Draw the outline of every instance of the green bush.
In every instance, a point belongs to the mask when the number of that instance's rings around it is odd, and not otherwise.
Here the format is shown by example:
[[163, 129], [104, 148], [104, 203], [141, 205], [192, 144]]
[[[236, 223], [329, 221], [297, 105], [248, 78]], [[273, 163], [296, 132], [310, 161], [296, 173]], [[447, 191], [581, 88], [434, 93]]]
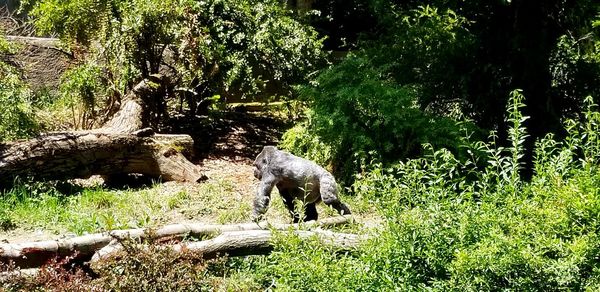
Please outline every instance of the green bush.
[[[400, 86], [385, 78], [382, 71], [371, 65], [366, 58], [352, 55], [339, 64], [321, 73], [312, 86], [303, 88], [301, 95], [310, 101], [310, 110], [305, 130], [300, 131], [297, 126], [284, 136], [283, 147], [298, 152], [309, 151], [311, 157], [325, 158], [330, 156], [338, 176], [342, 181], [352, 182], [352, 174], [360, 170], [361, 162], [380, 161], [389, 162], [421, 154], [423, 143], [430, 143], [436, 147], [447, 147], [456, 152], [462, 136], [460, 124], [448, 118], [438, 117], [421, 110], [417, 104], [417, 90], [411, 86]], [[314, 149], [324, 149], [320, 154]], [[304, 138], [301, 142], [295, 141]], [[297, 136], [302, 132], [302, 137]]]
[[322, 142], [319, 136], [311, 132], [309, 122], [301, 122], [285, 132], [282, 137], [280, 147], [294, 153], [302, 156], [315, 162], [320, 165], [326, 165], [332, 162], [332, 154], [331, 147]]
[[301, 239], [292, 234], [280, 233], [275, 238], [275, 249], [268, 257], [266, 261], [259, 262], [254, 272], [265, 287], [270, 286], [275, 287], [281, 291], [349, 291], [367, 280], [361, 276], [366, 276], [360, 270], [361, 264], [353, 254], [339, 254], [322, 246], [317, 239], [311, 240]]
[[478, 143], [471, 148], [471, 153], [488, 153], [482, 168], [481, 157], [474, 155], [472, 161], [460, 162], [445, 150], [433, 152], [429, 157], [400, 164], [387, 173], [380, 169], [370, 173], [356, 184], [359, 193], [383, 203], [388, 225], [378, 240], [381, 244], [371, 248], [380, 255], [368, 264], [379, 273], [375, 278], [378, 286], [388, 286], [395, 282], [407, 287], [446, 290], [576, 290], [597, 286], [598, 266], [595, 259], [600, 255], [597, 218], [600, 214], [600, 185], [598, 181], [600, 173], [595, 165], [599, 158], [597, 129], [600, 124], [599, 114], [591, 109], [586, 113], [587, 120], [583, 124], [569, 123], [570, 137], [563, 143], [556, 142], [551, 136], [539, 141], [536, 154], [536, 171], [530, 183], [524, 182], [519, 176], [525, 132], [521, 125], [524, 120], [519, 111], [522, 98], [518, 92], [513, 94], [509, 111], [510, 136], [513, 143], [509, 148], [496, 147], [492, 144]]
[[23, 81], [19, 73], [14, 67], [2, 61], [5, 54], [15, 50], [4, 39], [0, 34], [0, 105], [0, 141], [11, 140], [29, 137], [38, 131], [38, 125], [34, 120], [33, 107], [31, 101], [31, 92], [28, 87]]
[[93, 63], [86, 63], [70, 69], [65, 72], [61, 78], [60, 91], [60, 99], [55, 102], [55, 107], [61, 108], [62, 107], [71, 111], [73, 128], [81, 128], [88, 129], [93, 127], [96, 121], [97, 111], [96, 107], [101, 101], [102, 90], [104, 89], [101, 79], [101, 67]]
[[[395, 31], [375, 42], [363, 41], [360, 49], [349, 55], [344, 60], [319, 74], [309, 85], [300, 88], [300, 97], [307, 102], [310, 109], [304, 126], [306, 134], [314, 138], [299, 143], [305, 145], [299, 148], [294, 132], [297, 128], [284, 137], [283, 145], [298, 154], [311, 157], [328, 156], [338, 179], [348, 185], [352, 183], [354, 173], [360, 172], [366, 163], [381, 162], [385, 165], [403, 159], [416, 157], [422, 154], [422, 144], [430, 144], [436, 148], [444, 147], [457, 154], [462, 143], [463, 131], [467, 124], [455, 121], [464, 117], [460, 112], [463, 104], [455, 98], [458, 94], [453, 92], [440, 94], [440, 87], [447, 79], [458, 78], [451, 71], [452, 65], [447, 65], [448, 60], [460, 54], [462, 47], [471, 44], [465, 27], [468, 21], [450, 10], [441, 12], [434, 8], [427, 6], [406, 12], [405, 17], [397, 21]], [[316, 156], [314, 149], [327, 149]], [[451, 82], [456, 87], [458, 82]]]

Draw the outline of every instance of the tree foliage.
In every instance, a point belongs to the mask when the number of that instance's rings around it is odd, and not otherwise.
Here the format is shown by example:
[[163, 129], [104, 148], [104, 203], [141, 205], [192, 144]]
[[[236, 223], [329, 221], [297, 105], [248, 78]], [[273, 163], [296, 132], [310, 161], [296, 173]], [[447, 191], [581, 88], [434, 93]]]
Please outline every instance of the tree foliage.
[[[524, 98], [518, 90], [510, 95], [506, 121], [510, 146], [504, 147], [497, 143], [497, 136], [493, 134], [488, 142], [479, 141], [464, 145], [470, 157], [460, 160], [448, 150], [428, 148], [424, 157], [402, 161], [389, 168], [375, 163], [352, 185], [356, 194], [379, 208], [386, 220], [359, 252], [351, 254], [336, 254], [327, 250], [294, 243], [291, 239], [277, 247], [258, 275], [262, 279], [273, 279], [278, 288], [286, 290], [318, 290], [322, 287], [332, 290], [365, 291], [417, 290], [440, 291], [513, 291], [596, 290], [600, 287], [598, 230], [600, 213], [599, 178], [600, 141], [599, 137], [600, 115], [590, 99], [586, 99], [583, 122], [568, 120], [565, 124], [568, 134], [562, 143], [551, 134], [538, 141], [535, 148], [533, 177], [527, 182], [519, 173], [527, 132], [524, 126]], [[324, 287], [321, 281], [328, 279]]]
[[[396, 64], [390, 71], [402, 85], [408, 78], [415, 77], [417, 82], [423, 84], [424, 91], [420, 99], [423, 106], [430, 105], [443, 111], [447, 101], [460, 100], [461, 111], [483, 128], [496, 129], [503, 127], [504, 113], [502, 109], [509, 91], [520, 87], [526, 96], [527, 114], [531, 119], [527, 122], [533, 138], [541, 138], [546, 132], [564, 133], [560, 123], [561, 118], [577, 114], [581, 111], [584, 97], [597, 94], [599, 89], [597, 82], [600, 65], [592, 56], [597, 55], [597, 48], [594, 44], [599, 36], [592, 26], [593, 21], [600, 11], [600, 6], [597, 1], [580, 0], [576, 1], [548, 1], [540, 2], [524, 0], [512, 1], [411, 1], [373, 0], [371, 6], [380, 24], [376, 37], [385, 48], [392, 48], [383, 60]], [[460, 20], [460, 29], [437, 46], [424, 47], [405, 45], [407, 41], [430, 43], [426, 37], [436, 30], [431, 27], [448, 23], [440, 19], [430, 18], [431, 22], [413, 21], [416, 26], [424, 29], [409, 37], [404, 28], [406, 22], [413, 19], [411, 11], [423, 11], [423, 6], [429, 11], [437, 11], [442, 16], [448, 10]], [[431, 54], [442, 57], [431, 62]], [[533, 140], [529, 140], [527, 148], [532, 149]]]
[[191, 112], [195, 113], [199, 104], [214, 95], [252, 97], [261, 92], [278, 93], [289, 93], [292, 84], [302, 81], [322, 61], [321, 43], [315, 31], [294, 19], [293, 15], [276, 0], [263, 1], [253, 0], [236, 1], [226, 0], [197, 1], [193, 0], [146, 0], [124, 1], [120, 0], [78, 1], [39, 0], [25, 2], [23, 7], [30, 7], [37, 27], [44, 32], [56, 32], [76, 50], [83, 47], [87, 58], [105, 66], [109, 89], [120, 94], [131, 86], [132, 80], [158, 73], [167, 73], [173, 81], [177, 94], [188, 103]]
[[[354, 7], [342, 7], [337, 0], [330, 0], [316, 6], [342, 24], [350, 18], [374, 21], [373, 27], [362, 27], [362, 36], [350, 45], [339, 45], [338, 48], [355, 47], [351, 57], [316, 76], [314, 91], [304, 91], [303, 96], [311, 101], [312, 113], [309, 132], [318, 140], [334, 146], [334, 159], [344, 161], [349, 155], [336, 156], [335, 149], [342, 149], [353, 154], [372, 151], [386, 162], [412, 156], [423, 142], [455, 148], [435, 119], [445, 117], [472, 120], [479, 128], [497, 131], [500, 144], [509, 144], [503, 110], [509, 92], [517, 88], [522, 89], [525, 96], [526, 114], [530, 119], [525, 122], [532, 135], [525, 140], [524, 161], [530, 162], [527, 170], [531, 170], [534, 141], [549, 132], [564, 136], [565, 131], [560, 121], [565, 118], [577, 116], [581, 112], [584, 96], [600, 94], [600, 64], [598, 60], [599, 36], [593, 21], [600, 11], [598, 2], [584, 0], [576, 1], [554, 1], [539, 3], [524, 0], [487, 2], [477, 1], [411, 1], [373, 0]], [[386, 103], [386, 110], [377, 113], [362, 110], [364, 99], [371, 100], [370, 108], [378, 108], [376, 103]], [[402, 120], [396, 113], [407, 113], [420, 110], [422, 119], [413, 117], [406, 119], [407, 123], [393, 124]], [[344, 27], [336, 36], [357, 34], [356, 28]], [[369, 83], [374, 80], [382, 90], [367, 92]], [[373, 119], [381, 121], [375, 127], [360, 125], [363, 121], [369, 124]], [[335, 72], [355, 71], [340, 78]], [[387, 94], [402, 88], [403, 94]], [[365, 96], [362, 101], [356, 97], [357, 93]], [[350, 64], [363, 63], [350, 69]], [[329, 13], [333, 6], [339, 11]], [[406, 136], [411, 130], [418, 134]]]
[[[395, 45], [376, 43], [349, 56], [341, 62], [321, 72], [312, 83], [301, 90], [301, 96], [309, 102], [310, 108], [307, 131], [332, 150], [330, 157], [338, 174], [347, 182], [351, 182], [353, 174], [360, 170], [360, 166], [373, 161], [392, 162], [421, 154], [422, 144], [428, 143], [438, 147], [447, 147], [457, 153], [461, 142], [463, 125], [449, 117], [460, 117], [460, 101], [448, 102], [434, 110], [430, 104], [438, 102], [430, 96], [432, 89], [442, 86], [448, 78], [455, 78], [454, 74], [441, 74], [450, 69], [444, 65], [449, 55], [457, 54], [465, 39], [465, 20], [451, 11], [440, 12], [430, 7], [423, 7], [414, 11], [403, 20], [402, 33], [393, 36]], [[297, 153], [313, 148], [310, 144], [302, 147], [289, 141], [301, 138], [289, 133], [284, 138], [283, 146]], [[401, 53], [403, 58], [394, 58]], [[445, 114], [438, 114], [443, 109]], [[454, 115], [447, 113], [454, 111]]]
[[16, 49], [6, 42], [3, 35], [0, 35], [0, 105], [0, 136], [0, 141], [11, 140], [19, 138], [25, 138], [37, 132], [38, 126], [34, 119], [32, 100], [32, 93], [22, 79], [20, 74], [15, 67], [8, 63], [3, 61], [7, 54], [12, 52]]

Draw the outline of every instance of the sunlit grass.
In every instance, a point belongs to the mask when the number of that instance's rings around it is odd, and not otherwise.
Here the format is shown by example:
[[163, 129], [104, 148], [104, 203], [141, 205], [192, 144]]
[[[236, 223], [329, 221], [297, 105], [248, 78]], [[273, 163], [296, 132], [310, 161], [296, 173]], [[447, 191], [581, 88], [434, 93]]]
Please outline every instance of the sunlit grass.
[[207, 221], [207, 223], [227, 223], [249, 221], [251, 198], [238, 193], [229, 181], [217, 181], [197, 185], [157, 184], [141, 189], [110, 190], [99, 187], [85, 188], [77, 192], [64, 194], [49, 185], [37, 184], [19, 186], [5, 193], [0, 204], [0, 226], [5, 229], [18, 228], [28, 230], [43, 230], [56, 234], [69, 233], [82, 234], [109, 230], [155, 226], [182, 221]]

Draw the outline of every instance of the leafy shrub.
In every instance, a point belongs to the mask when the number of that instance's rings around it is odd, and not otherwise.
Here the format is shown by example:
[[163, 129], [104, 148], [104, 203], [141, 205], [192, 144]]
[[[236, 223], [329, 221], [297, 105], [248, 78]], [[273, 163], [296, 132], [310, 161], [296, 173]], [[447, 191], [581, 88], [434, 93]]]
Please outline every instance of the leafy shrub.
[[283, 232], [275, 235], [275, 250], [265, 259], [249, 259], [257, 265], [252, 267], [254, 275], [263, 285], [263, 289], [273, 287], [281, 291], [350, 291], [363, 283], [368, 283], [359, 267], [366, 267], [360, 263], [355, 255], [349, 254], [339, 254], [322, 246], [317, 239], [311, 240], [301, 239], [295, 235]]
[[96, 117], [96, 108], [101, 91], [104, 87], [101, 83], [101, 72], [100, 67], [92, 63], [86, 63], [68, 70], [64, 73], [61, 79], [60, 90], [61, 98], [56, 104], [65, 107], [71, 110], [73, 120], [72, 127], [77, 128], [83, 128], [88, 129], [92, 127]]
[[332, 159], [331, 147], [322, 142], [319, 136], [311, 132], [309, 122], [303, 122], [296, 125], [284, 133], [280, 146], [282, 148], [316, 162], [317, 164], [324, 165], [329, 164]]
[[[353, 174], [360, 171], [363, 164], [380, 161], [385, 165], [398, 160], [422, 155], [422, 144], [430, 144], [437, 148], [445, 147], [456, 154], [462, 142], [464, 123], [458, 123], [455, 119], [465, 117], [460, 112], [462, 104], [456, 101], [441, 100], [455, 98], [459, 93], [439, 93], [440, 85], [450, 83], [459, 89], [457, 82], [448, 82], [444, 79], [457, 78], [456, 74], [448, 74], [452, 64], [445, 66], [447, 59], [453, 59], [460, 54], [462, 47], [470, 44], [465, 27], [468, 21], [450, 10], [441, 12], [434, 8], [426, 6], [406, 13], [397, 23], [393, 32], [375, 42], [364, 41], [359, 50], [345, 58], [342, 62], [320, 73], [311, 84], [300, 89], [300, 97], [309, 103], [308, 121], [304, 123], [305, 132], [315, 138], [300, 142], [303, 147], [298, 147], [293, 129], [285, 136], [283, 145], [294, 152], [306, 156], [329, 156], [338, 178], [349, 185], [353, 180]], [[328, 149], [321, 154], [315, 155], [315, 149]], [[323, 148], [320, 144], [328, 146]]]
[[[321, 73], [315, 82], [315, 86], [303, 88], [302, 95], [310, 101], [309, 121], [302, 137], [297, 137], [298, 127], [285, 135], [283, 145], [289, 149], [296, 151], [309, 151], [316, 153], [315, 149], [324, 149], [319, 155], [313, 154], [309, 156], [331, 156], [326, 152], [330, 149], [337, 175], [347, 182], [352, 181], [352, 174], [360, 170], [360, 160], [389, 162], [408, 157], [413, 157], [421, 153], [421, 144], [430, 143], [437, 147], [445, 146], [457, 151], [460, 139], [460, 124], [448, 118], [437, 117], [420, 109], [417, 104], [417, 92], [413, 86], [401, 86], [385, 78], [382, 71], [371, 65], [365, 57], [351, 56], [339, 64]], [[300, 142], [303, 147], [298, 147], [297, 138], [309, 138]]]
[[99, 279], [95, 280], [95, 284], [109, 291], [200, 291], [209, 290], [216, 282], [209, 276], [210, 264], [216, 265], [219, 261], [207, 262], [203, 260], [201, 254], [188, 251], [178, 253], [157, 243], [148, 242], [140, 244], [133, 241], [122, 241], [124, 253], [114, 258], [98, 262], [95, 266], [100, 273]]
[[588, 36], [579, 38], [569, 34], [570, 35], [564, 35], [559, 38], [550, 58], [551, 90], [564, 115], [574, 116], [585, 106], [583, 97], [588, 95], [595, 96], [600, 96], [600, 86], [596, 81], [600, 75], [600, 41], [597, 36], [595, 37]]
[[469, 89], [468, 78], [471, 72], [466, 71], [472, 60], [473, 56], [469, 54], [474, 48], [476, 41], [469, 29], [470, 21], [462, 15], [450, 9], [423, 4], [413, 9], [403, 11], [399, 6], [389, 9], [384, 1], [375, 1], [378, 10], [386, 32], [377, 42], [369, 42], [364, 45], [364, 54], [371, 60], [372, 64], [382, 71], [382, 75], [401, 85], [412, 85], [417, 94], [417, 103], [421, 109], [427, 109], [438, 114], [446, 116], [468, 116], [476, 113], [464, 99]]
[[584, 124], [569, 122], [570, 137], [563, 143], [557, 142], [550, 136], [539, 141], [536, 154], [536, 172], [530, 183], [523, 182], [519, 176], [525, 132], [521, 125], [524, 119], [520, 114], [522, 96], [517, 92], [512, 95], [509, 111], [510, 137], [513, 144], [507, 148], [497, 147], [492, 143], [477, 143], [471, 147], [471, 153], [487, 153], [484, 160], [474, 155], [472, 161], [460, 162], [445, 150], [434, 151], [429, 157], [402, 163], [387, 171], [378, 169], [370, 173], [355, 185], [360, 193], [385, 205], [383, 211], [387, 218], [387, 227], [371, 248], [381, 256], [369, 262], [371, 269], [380, 272], [375, 278], [378, 286], [389, 287], [395, 282], [407, 287], [446, 290], [494, 290], [499, 289], [528, 290], [582, 289], [597, 285], [597, 265], [594, 259], [599, 255], [598, 224], [595, 219], [600, 215], [600, 186], [597, 182], [600, 173], [595, 165], [599, 156], [597, 130], [600, 123], [599, 115], [589, 107]]
[[35, 133], [39, 127], [33, 119], [33, 107], [31, 103], [31, 92], [15, 68], [3, 61], [3, 56], [7, 53], [15, 49], [7, 43], [0, 34], [0, 104], [3, 104], [0, 108], [0, 141], [7, 140], [11, 140], [28, 137]]

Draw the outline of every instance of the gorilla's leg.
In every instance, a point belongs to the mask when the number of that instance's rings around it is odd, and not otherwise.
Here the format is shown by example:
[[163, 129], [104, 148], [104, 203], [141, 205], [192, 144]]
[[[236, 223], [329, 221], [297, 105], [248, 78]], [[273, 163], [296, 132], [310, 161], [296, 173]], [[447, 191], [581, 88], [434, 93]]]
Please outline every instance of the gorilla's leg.
[[322, 201], [327, 205], [335, 209], [338, 213], [342, 215], [346, 215], [351, 214], [351, 212], [347, 205], [341, 202], [337, 196], [338, 190], [337, 192], [337, 187], [333, 176], [329, 174], [321, 178], [320, 187], [320, 193]]
[[312, 202], [314, 203], [309, 203], [305, 205], [305, 212], [304, 210], [305, 215], [304, 222], [318, 219], [318, 214], [316, 208], [316, 202]]
[[298, 214], [295, 210], [295, 202], [290, 189], [286, 188], [282, 188], [278, 187], [279, 192], [285, 205], [293, 219], [293, 223], [298, 223], [300, 219], [300, 214]]

